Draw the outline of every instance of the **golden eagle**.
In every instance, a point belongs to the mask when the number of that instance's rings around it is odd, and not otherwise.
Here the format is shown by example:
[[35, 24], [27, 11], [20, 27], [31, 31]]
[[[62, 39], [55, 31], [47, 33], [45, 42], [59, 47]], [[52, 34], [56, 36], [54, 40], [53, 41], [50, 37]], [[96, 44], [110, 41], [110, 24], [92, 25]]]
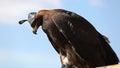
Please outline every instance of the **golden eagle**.
[[105, 36], [101, 35], [88, 21], [79, 15], [73, 12], [61, 9], [53, 9], [51, 10], [41, 10], [37, 12], [30, 12], [32, 13], [28, 14], [28, 18], [27, 20], [23, 20], [19, 21], [20, 24], [25, 23], [23, 22], [28, 21], [33, 29], [33, 33], [36, 34], [37, 30], [40, 27], [38, 26], [42, 26], [43, 31], [46, 33], [49, 39], [49, 40], [56, 51], [59, 53], [62, 65], [62, 68], [92, 68], [100, 66], [110, 65], [112, 64], [116, 64], [120, 61], [119, 60], [112, 48], [110, 46], [108, 42], [107, 43], [108, 39]]

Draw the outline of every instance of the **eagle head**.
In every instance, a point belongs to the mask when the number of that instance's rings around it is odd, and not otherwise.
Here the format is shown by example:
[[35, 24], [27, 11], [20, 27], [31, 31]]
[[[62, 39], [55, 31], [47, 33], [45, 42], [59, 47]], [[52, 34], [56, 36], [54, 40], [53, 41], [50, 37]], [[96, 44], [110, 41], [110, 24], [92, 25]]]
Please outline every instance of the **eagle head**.
[[42, 18], [37, 16], [37, 13], [36, 12], [32, 12], [28, 14], [28, 19], [22, 20], [19, 21], [19, 24], [23, 24], [24, 22], [28, 21], [32, 28], [33, 29], [33, 33], [36, 34], [37, 34], [37, 30], [41, 24], [42, 20]]

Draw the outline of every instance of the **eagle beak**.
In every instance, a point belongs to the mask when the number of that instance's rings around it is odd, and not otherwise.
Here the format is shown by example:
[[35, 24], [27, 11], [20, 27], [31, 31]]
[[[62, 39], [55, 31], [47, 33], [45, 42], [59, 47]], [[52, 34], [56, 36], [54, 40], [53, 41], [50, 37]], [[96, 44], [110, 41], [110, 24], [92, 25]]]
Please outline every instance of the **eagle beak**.
[[35, 27], [31, 27], [34, 29], [32, 30], [34, 34], [37, 34], [38, 25], [36, 23]]

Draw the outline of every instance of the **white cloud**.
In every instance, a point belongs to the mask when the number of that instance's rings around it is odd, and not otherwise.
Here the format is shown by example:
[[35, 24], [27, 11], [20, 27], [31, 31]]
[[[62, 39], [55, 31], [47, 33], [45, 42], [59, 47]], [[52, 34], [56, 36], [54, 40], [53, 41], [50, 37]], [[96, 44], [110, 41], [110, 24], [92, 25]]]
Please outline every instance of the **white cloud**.
[[22, 16], [26, 16], [27, 17], [26, 15], [30, 12], [33, 11], [37, 11], [44, 8], [50, 9], [48, 8], [60, 8], [61, 7], [61, 3], [60, 0], [1, 0], [0, 3], [0, 23], [8, 23], [6, 24], [11, 23], [9, 24], [14, 23], [16, 23], [16, 20], [19, 20]]
[[104, 6], [104, 0], [90, 0], [90, 4], [95, 7], [100, 7]]

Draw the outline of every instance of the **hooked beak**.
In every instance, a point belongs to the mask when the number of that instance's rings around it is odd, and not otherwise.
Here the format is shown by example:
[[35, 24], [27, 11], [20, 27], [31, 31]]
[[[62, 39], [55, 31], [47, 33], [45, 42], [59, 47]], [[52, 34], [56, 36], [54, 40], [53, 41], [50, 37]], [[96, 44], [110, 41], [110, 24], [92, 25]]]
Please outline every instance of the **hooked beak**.
[[32, 30], [34, 34], [37, 34], [37, 30], [39, 26], [36, 24], [33, 28], [32, 26], [33, 30]]

